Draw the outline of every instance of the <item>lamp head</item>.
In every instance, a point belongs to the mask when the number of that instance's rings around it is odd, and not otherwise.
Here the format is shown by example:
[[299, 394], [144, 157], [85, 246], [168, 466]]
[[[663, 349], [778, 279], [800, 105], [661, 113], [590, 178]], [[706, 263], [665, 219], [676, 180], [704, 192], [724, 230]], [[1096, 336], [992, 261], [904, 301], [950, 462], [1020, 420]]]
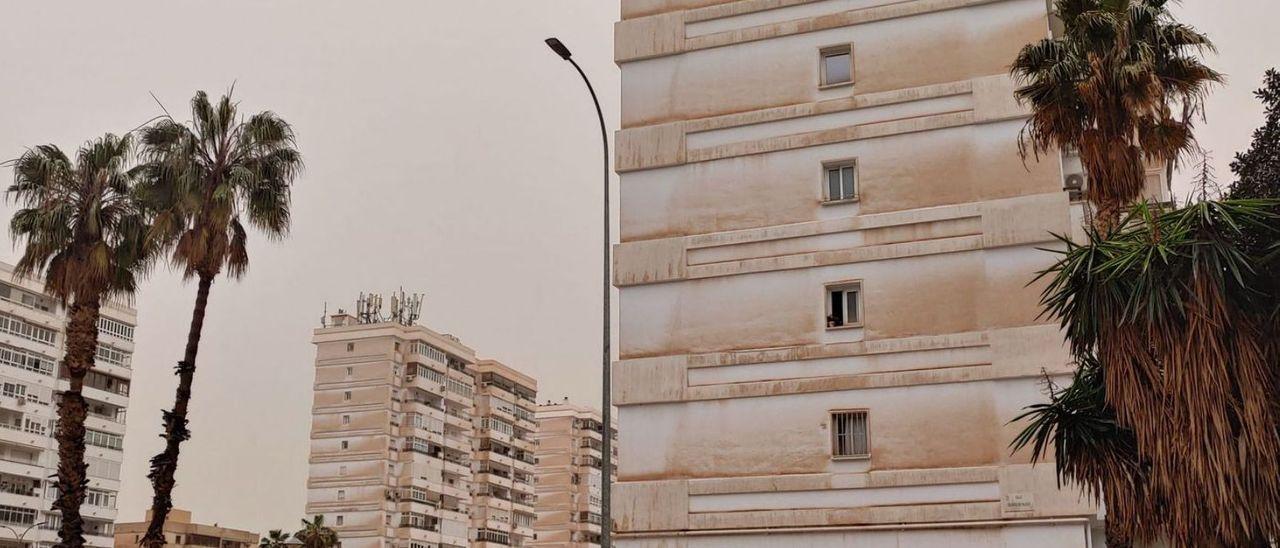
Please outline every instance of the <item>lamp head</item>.
[[553, 50], [557, 54], [564, 60], [569, 60], [572, 54], [569, 50], [561, 41], [554, 37], [545, 39], [545, 41], [549, 48]]

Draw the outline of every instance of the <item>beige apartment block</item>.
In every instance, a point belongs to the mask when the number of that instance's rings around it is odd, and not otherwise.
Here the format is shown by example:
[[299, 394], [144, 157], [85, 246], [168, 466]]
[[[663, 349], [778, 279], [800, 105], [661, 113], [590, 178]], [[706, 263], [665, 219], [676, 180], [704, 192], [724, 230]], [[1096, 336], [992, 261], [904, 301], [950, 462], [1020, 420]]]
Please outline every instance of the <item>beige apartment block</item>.
[[[592, 408], [565, 402], [540, 406], [537, 410], [538, 433], [537, 466], [537, 539], [531, 546], [551, 548], [587, 548], [600, 545], [601, 526], [602, 444], [604, 429], [600, 413]], [[613, 432], [616, 439], [616, 427]]]
[[[1068, 155], [1020, 158], [1017, 140], [1029, 114], [1015, 100], [1008, 67], [1021, 47], [1052, 33], [1046, 0], [623, 0], [614, 53], [622, 72], [621, 129], [616, 136], [621, 198], [621, 241], [615, 248], [615, 284], [619, 289], [620, 347], [612, 385], [624, 449], [612, 503], [617, 545], [629, 548], [906, 546], [989, 547], [1101, 547], [1099, 510], [1072, 488], [1058, 490], [1051, 462], [1032, 467], [1028, 452], [1010, 453], [1008, 446], [1023, 425], [1009, 423], [1027, 405], [1041, 400], [1044, 373], [1064, 381], [1072, 366], [1057, 326], [1038, 317], [1041, 283], [1029, 283], [1055, 256], [1036, 248], [1057, 246], [1052, 234], [1072, 234], [1080, 224], [1078, 163]], [[1151, 185], [1158, 195], [1165, 181], [1153, 170]]]
[[535, 437], [539, 428], [535, 418], [537, 383], [535, 379], [496, 361], [482, 359], [473, 368], [476, 388], [475, 399], [475, 435], [472, 461], [473, 481], [472, 530], [472, 548], [486, 548], [527, 545], [534, 537], [535, 507]]
[[[61, 514], [52, 510], [56, 489], [57, 443], [54, 439], [57, 395], [70, 387], [61, 363], [65, 352], [66, 305], [43, 293], [41, 281], [15, 277], [11, 265], [0, 264], [0, 527], [26, 533], [21, 546], [49, 547], [56, 543]], [[89, 404], [85, 458], [88, 465], [89, 484], [85, 503], [81, 509], [88, 546], [112, 547], [117, 497], [130, 386], [136, 312], [129, 301], [111, 300], [102, 305], [95, 367], [86, 378], [83, 394]], [[7, 531], [0, 533], [0, 545], [19, 545]]]
[[362, 323], [355, 317], [341, 312], [314, 333], [316, 375], [311, 436], [311, 451], [306, 514], [326, 516], [326, 524], [336, 529], [344, 548], [467, 548], [470, 542], [471, 481], [474, 351], [451, 336], [440, 334], [421, 326], [389, 321]]
[[[174, 508], [169, 514], [164, 525], [165, 546], [176, 548], [254, 548], [258, 543], [259, 535], [253, 532], [222, 527], [217, 524], [207, 525], [192, 522], [191, 512]], [[115, 548], [137, 548], [149, 525], [152, 515], [149, 509], [143, 522], [117, 523], [115, 530]]]

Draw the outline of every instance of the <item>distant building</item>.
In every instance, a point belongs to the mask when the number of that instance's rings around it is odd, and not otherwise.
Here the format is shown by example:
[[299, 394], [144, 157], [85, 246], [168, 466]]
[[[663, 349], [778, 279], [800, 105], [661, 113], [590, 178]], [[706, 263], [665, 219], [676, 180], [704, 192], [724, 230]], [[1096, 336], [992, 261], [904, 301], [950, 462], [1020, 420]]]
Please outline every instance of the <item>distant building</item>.
[[[20, 532], [35, 525], [22, 540], [40, 547], [56, 544], [61, 515], [51, 509], [56, 496], [57, 443], [54, 437], [58, 393], [68, 388], [69, 382], [61, 363], [65, 352], [66, 309], [58, 300], [44, 294], [39, 280], [14, 278], [12, 266], [0, 263], [0, 525]], [[120, 471], [130, 384], [136, 314], [131, 304], [112, 299], [102, 304], [99, 325], [99, 343], [94, 370], [87, 374], [83, 394], [89, 406], [85, 459], [88, 465], [89, 484], [85, 502], [81, 509], [87, 545], [102, 548], [112, 546], [117, 494], [120, 488]], [[0, 543], [10, 538], [8, 532], [0, 529]]]
[[533, 540], [535, 517], [535, 437], [538, 427], [535, 417], [537, 382], [532, 378], [496, 361], [484, 360], [474, 364], [474, 374], [476, 381], [475, 408], [475, 434], [473, 460], [472, 548], [485, 548], [507, 546], [524, 546]]
[[604, 429], [599, 410], [566, 402], [540, 406], [537, 411], [538, 426], [537, 475], [537, 520], [534, 527], [538, 537], [531, 546], [551, 548], [587, 548], [600, 545], [601, 526], [602, 440]]
[[[165, 546], [176, 548], [190, 547], [195, 548], [255, 548], [260, 537], [257, 533], [212, 525], [193, 523], [191, 511], [176, 509], [170, 511], [164, 525]], [[149, 509], [144, 522], [116, 523], [114, 543], [115, 548], [138, 548], [153, 516]]]
[[477, 361], [475, 352], [455, 338], [409, 322], [372, 320], [341, 313], [331, 316], [326, 326], [315, 330], [316, 370], [306, 514], [326, 516], [326, 524], [336, 530], [344, 548], [457, 548], [523, 545], [533, 537], [534, 493], [533, 487], [536, 380], [494, 360]]

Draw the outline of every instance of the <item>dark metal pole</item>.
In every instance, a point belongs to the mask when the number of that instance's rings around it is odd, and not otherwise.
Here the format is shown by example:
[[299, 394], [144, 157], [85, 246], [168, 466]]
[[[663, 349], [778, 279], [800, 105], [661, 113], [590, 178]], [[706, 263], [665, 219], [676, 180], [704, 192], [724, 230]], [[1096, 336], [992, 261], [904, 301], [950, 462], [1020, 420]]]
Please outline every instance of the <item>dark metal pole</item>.
[[545, 41], [549, 47], [575, 68], [588, 88], [598, 117], [602, 141], [603, 163], [603, 286], [602, 397], [602, 420], [603, 424], [602, 445], [601, 548], [610, 548], [612, 544], [611, 494], [613, 465], [612, 440], [613, 435], [611, 401], [611, 280], [610, 247], [611, 243], [609, 161], [607, 129], [598, 98], [588, 77], [579, 65], [572, 59], [569, 51], [557, 38], [549, 38]]

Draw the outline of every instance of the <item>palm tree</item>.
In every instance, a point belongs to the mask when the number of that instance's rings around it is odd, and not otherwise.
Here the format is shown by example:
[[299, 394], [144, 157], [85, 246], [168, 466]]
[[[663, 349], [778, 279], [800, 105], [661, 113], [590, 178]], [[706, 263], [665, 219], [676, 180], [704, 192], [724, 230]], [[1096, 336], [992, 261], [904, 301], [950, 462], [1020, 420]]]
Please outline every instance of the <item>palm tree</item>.
[[293, 535], [308, 548], [331, 548], [337, 545], [338, 541], [336, 532], [324, 524], [324, 515], [317, 515], [310, 521], [306, 520], [305, 518], [301, 520], [303, 527]]
[[1047, 313], [1061, 321], [1072, 353], [1082, 365], [1069, 389], [1053, 391], [1050, 404], [1032, 407], [1023, 417], [1032, 421], [1014, 446], [1034, 441], [1036, 458], [1044, 455], [1050, 442], [1057, 444], [1054, 455], [1059, 476], [1101, 495], [1108, 506], [1108, 529], [1122, 542], [1146, 542], [1161, 538], [1187, 546], [1267, 546], [1267, 539], [1280, 537], [1280, 370], [1273, 365], [1280, 362], [1280, 288], [1274, 243], [1280, 236], [1279, 202], [1267, 200], [1204, 201], [1164, 213], [1142, 204], [1105, 237], [1093, 230], [1086, 244], [1067, 243], [1061, 259], [1043, 275], [1050, 277], [1042, 298]]
[[120, 137], [109, 134], [85, 144], [77, 152], [74, 162], [55, 145], [43, 145], [29, 150], [13, 162], [14, 180], [7, 194], [23, 207], [13, 215], [10, 226], [13, 237], [24, 245], [24, 251], [15, 269], [15, 275], [44, 277], [45, 291], [69, 305], [64, 363], [70, 387], [59, 396], [56, 435], [59, 461], [57, 479], [58, 495], [53, 507], [61, 512], [60, 545], [77, 548], [84, 545], [83, 522], [80, 513], [88, 482], [85, 459], [85, 423], [87, 408], [82, 392], [85, 376], [93, 368], [97, 346], [99, 310], [103, 300], [114, 295], [130, 294], [136, 289], [138, 278], [147, 266], [147, 254], [143, 246], [146, 229], [143, 217], [130, 196], [135, 173], [131, 168], [133, 140], [129, 135]]
[[290, 186], [303, 166], [290, 125], [270, 111], [242, 118], [229, 94], [213, 105], [202, 90], [191, 100], [192, 120], [189, 126], [167, 117], [142, 130], [147, 177], [140, 187], [140, 198], [155, 215], [151, 238], [160, 243], [173, 244], [172, 263], [183, 269], [184, 277], [198, 279], [197, 293], [184, 354], [176, 369], [179, 379], [173, 408], [163, 416], [165, 450], [153, 457], [149, 474], [154, 490], [152, 518], [143, 542], [149, 545], [163, 545], [163, 524], [172, 506], [172, 493], [181, 443], [189, 438], [187, 419], [197, 356], [211, 285], [222, 272], [235, 279], [243, 276], [249, 265], [246, 223], [263, 231], [270, 239], [284, 238], [290, 225]]
[[1088, 179], [1087, 198], [1095, 209], [1094, 226], [1105, 231], [1115, 225], [1130, 204], [1141, 198], [1148, 161], [1171, 166], [1195, 148], [1192, 125], [1210, 85], [1221, 81], [1223, 76], [1201, 63], [1196, 54], [1214, 49], [1209, 38], [1173, 19], [1166, 6], [1167, 0], [1055, 0], [1055, 13], [1063, 22], [1064, 34], [1025, 46], [1012, 65], [1012, 73], [1022, 86], [1015, 91], [1019, 100], [1031, 107], [1031, 116], [1019, 139], [1024, 157], [1029, 150], [1038, 155], [1061, 149], [1077, 149]]
[[260, 539], [259, 548], [283, 548], [289, 539], [290, 535], [279, 529], [270, 530], [266, 536]]

